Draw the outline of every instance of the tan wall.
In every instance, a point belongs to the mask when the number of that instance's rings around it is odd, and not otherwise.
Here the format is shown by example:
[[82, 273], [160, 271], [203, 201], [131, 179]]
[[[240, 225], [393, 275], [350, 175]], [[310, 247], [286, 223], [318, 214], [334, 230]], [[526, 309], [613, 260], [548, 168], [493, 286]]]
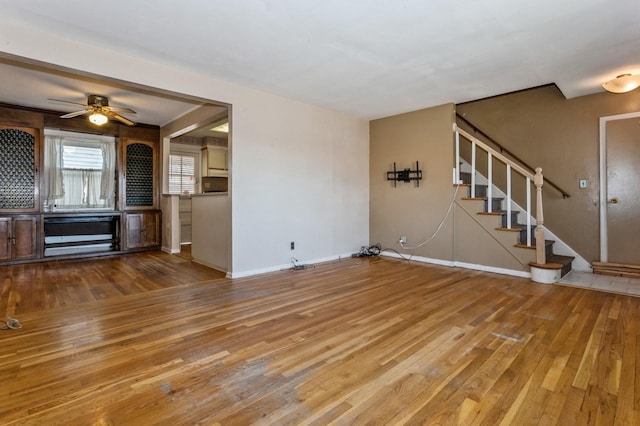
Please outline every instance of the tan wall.
[[228, 272], [230, 263], [230, 247], [231, 229], [229, 225], [231, 217], [229, 198], [227, 194], [197, 194], [192, 196], [192, 227], [197, 231], [192, 234], [192, 244], [191, 253], [193, 261], [224, 272]]
[[[555, 86], [544, 87], [458, 105], [456, 109], [475, 125], [532, 166], [543, 168], [543, 173], [570, 194], [570, 198], [564, 200], [558, 192], [547, 187], [544, 193], [545, 224], [554, 233], [589, 261], [599, 260], [599, 117], [640, 111], [640, 91], [623, 94], [602, 93], [566, 100]], [[588, 189], [578, 189], [578, 179], [588, 179]]]
[[[372, 244], [379, 243], [385, 248], [391, 248], [403, 252], [397, 242], [401, 235], [408, 236], [408, 245], [418, 244], [430, 237], [445, 214], [453, 194], [452, 176], [453, 158], [452, 129], [454, 104], [440, 106], [376, 120], [370, 121], [370, 240]], [[450, 216], [439, 233], [432, 242], [417, 250], [404, 253], [436, 259], [453, 260], [453, 220]], [[392, 170], [394, 161], [398, 169], [414, 168], [417, 160], [423, 173], [419, 188], [414, 181], [409, 183], [399, 182], [394, 189], [393, 182], [386, 180], [386, 172]]]

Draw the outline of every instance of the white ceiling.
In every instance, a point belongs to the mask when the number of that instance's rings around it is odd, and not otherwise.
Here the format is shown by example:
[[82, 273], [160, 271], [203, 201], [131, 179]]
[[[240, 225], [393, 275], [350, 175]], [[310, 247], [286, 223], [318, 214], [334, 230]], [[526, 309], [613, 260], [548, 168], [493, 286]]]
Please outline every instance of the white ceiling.
[[0, 102], [69, 113], [83, 109], [82, 107], [49, 101], [53, 99], [87, 104], [87, 94], [97, 94], [109, 97], [109, 106], [127, 107], [135, 111], [136, 115], [122, 114], [134, 121], [148, 124], [163, 125], [203, 104], [203, 101], [164, 94], [110, 81], [99, 80], [56, 70], [0, 58], [0, 81], [5, 83], [0, 83]]
[[[32, 0], [26, 1], [0, 0], [3, 19], [45, 28], [57, 34], [161, 63], [185, 68], [294, 99], [370, 119], [452, 102], [459, 103], [555, 82], [567, 98], [600, 92], [602, 82], [624, 72], [640, 73], [640, 0], [543, 0], [529, 1], [507, 0], [231, 0], [112, 0], [103, 2]], [[31, 83], [23, 83], [20, 92], [0, 83], [0, 101], [15, 100], [36, 104], [35, 97], [83, 100], [85, 94], [101, 90], [94, 82], [51, 81], [25, 73]], [[161, 115], [159, 102], [151, 108], [128, 90], [114, 88], [106, 93], [113, 105], [124, 105], [139, 111], [138, 121], [159, 124], [172, 120], [171, 115], [194, 104], [175, 99]], [[5, 78], [7, 64], [0, 64], [1, 82], [12, 81]]]

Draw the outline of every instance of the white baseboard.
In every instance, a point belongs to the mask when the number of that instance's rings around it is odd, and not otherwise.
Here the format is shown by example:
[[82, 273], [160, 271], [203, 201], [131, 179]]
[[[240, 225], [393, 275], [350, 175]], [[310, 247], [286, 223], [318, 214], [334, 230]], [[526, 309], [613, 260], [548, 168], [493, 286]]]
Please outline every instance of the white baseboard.
[[[531, 278], [531, 274], [530, 272], [514, 270], [489, 266], [456, 261], [450, 261], [446, 260], [429, 258], [418, 256], [411, 256], [409, 260], [425, 263], [451, 267], [458, 267], [466, 269], [475, 270], [525, 278]], [[404, 259], [406, 260], [409, 256], [399, 254], [391, 252], [383, 252], [382, 255], [385, 256]]]
[[[410, 260], [418, 262], [450, 267], [458, 267], [466, 269], [481, 271], [525, 278], [531, 278], [531, 272], [512, 270], [502, 268], [468, 263], [416, 256], [412, 256]], [[289, 269], [292, 263], [278, 265], [257, 269], [238, 272], [227, 272], [227, 277], [232, 279], [241, 278], [281, 271]], [[324, 263], [352, 257], [353, 252], [344, 254], [332, 256], [305, 261], [300, 261], [299, 264], [313, 264]], [[384, 252], [381, 255], [395, 258], [406, 259], [409, 257], [391, 252]], [[202, 263], [206, 266], [225, 272], [218, 267]], [[194, 259], [193, 262], [201, 263]]]
[[[292, 264], [287, 262], [286, 264], [277, 265], [258, 269], [238, 272], [227, 272], [227, 278], [241, 278], [275, 272], [286, 270], [291, 268]], [[310, 260], [299, 260], [299, 264], [312, 264], [324, 263], [339, 260], [346, 258], [350, 258], [354, 252], [349, 252], [349, 253]]]
[[171, 254], [178, 254], [180, 253], [180, 249], [171, 249], [167, 247], [161, 247], [161, 251]]

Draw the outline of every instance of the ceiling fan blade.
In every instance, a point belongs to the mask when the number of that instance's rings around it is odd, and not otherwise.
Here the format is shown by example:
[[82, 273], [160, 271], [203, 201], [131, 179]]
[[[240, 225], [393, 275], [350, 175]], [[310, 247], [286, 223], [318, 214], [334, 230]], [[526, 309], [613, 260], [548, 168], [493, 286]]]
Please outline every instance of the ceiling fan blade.
[[130, 126], [134, 126], [136, 123], [112, 111], [105, 111], [104, 114], [119, 121], [120, 121], [125, 124]]
[[87, 113], [91, 111], [85, 110], [81, 110], [83, 111], [78, 111], [70, 113], [60, 116], [60, 118], [64, 118], [63, 119], [76, 117]]
[[86, 104], [79, 103], [75, 102], [68, 101], [49, 98], [48, 97], [48, 101], [56, 102], [61, 103], [77, 105], [84, 107], [86, 107]]
[[137, 114], [134, 110], [127, 108], [121, 107], [117, 107], [109, 106], [108, 108], [113, 111], [115, 112], [131, 114], [135, 115]]

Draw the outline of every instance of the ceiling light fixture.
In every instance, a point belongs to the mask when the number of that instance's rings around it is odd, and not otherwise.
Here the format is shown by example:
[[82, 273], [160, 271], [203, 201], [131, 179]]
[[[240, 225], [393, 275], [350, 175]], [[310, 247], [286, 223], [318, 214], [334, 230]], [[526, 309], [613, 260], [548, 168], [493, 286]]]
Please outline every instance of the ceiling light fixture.
[[606, 90], [613, 93], [626, 93], [636, 89], [636, 88], [640, 87], [640, 75], [633, 75], [628, 73], [626, 74], [618, 75], [616, 78], [608, 81], [601, 86]]
[[108, 121], [108, 117], [100, 112], [93, 112], [89, 117], [89, 121], [94, 124], [100, 126], [106, 124]]

